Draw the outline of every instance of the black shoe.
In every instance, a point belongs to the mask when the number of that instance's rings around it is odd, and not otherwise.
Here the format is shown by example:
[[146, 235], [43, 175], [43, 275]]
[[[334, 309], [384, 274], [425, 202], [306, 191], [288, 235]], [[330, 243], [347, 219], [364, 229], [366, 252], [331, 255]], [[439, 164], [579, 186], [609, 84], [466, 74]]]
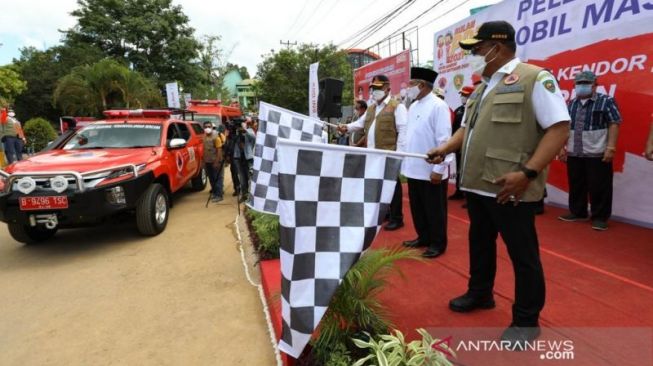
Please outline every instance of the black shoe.
[[416, 239], [402, 242], [403, 246], [410, 248], [415, 248], [427, 246], [428, 245], [419, 241], [419, 238]]
[[242, 196], [241, 194], [238, 200], [239, 203], [242, 203], [247, 201], [248, 195], [244, 194]]
[[443, 254], [445, 252], [437, 249], [428, 248], [425, 252], [423, 252], [421, 256], [425, 258], [434, 258], [438, 257]]
[[492, 295], [488, 296], [479, 297], [470, 295], [467, 293], [459, 297], [452, 299], [449, 303], [449, 307], [452, 311], [459, 312], [463, 313], [472, 311], [476, 309], [491, 309], [495, 307], [495, 302]]
[[239, 191], [233, 191], [235, 192], [231, 195], [235, 197], [240, 195]]
[[401, 228], [405, 225], [404, 224], [403, 222], [392, 221], [383, 227], [385, 228], [384, 229], [388, 231], [393, 231]]
[[535, 212], [534, 210], [535, 215], [540, 215], [544, 214], [544, 207], [539, 207], [535, 208]]
[[465, 203], [461, 206], [463, 209], [467, 209], [467, 203]]
[[456, 191], [456, 192], [447, 198], [450, 200], [459, 200], [464, 199], [464, 194], [462, 192], [458, 191]]
[[539, 326], [529, 327], [522, 327], [511, 324], [503, 333], [501, 336], [501, 342], [509, 342], [509, 346], [507, 348], [513, 351], [525, 351], [526, 343], [532, 341], [538, 338], [541, 334], [541, 330]]

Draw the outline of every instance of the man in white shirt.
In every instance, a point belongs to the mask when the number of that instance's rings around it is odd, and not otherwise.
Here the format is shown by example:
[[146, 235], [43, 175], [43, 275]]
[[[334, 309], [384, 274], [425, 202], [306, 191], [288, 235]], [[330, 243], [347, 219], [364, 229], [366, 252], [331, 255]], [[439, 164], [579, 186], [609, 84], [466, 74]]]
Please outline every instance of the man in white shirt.
[[[443, 254], [447, 247], [447, 210], [448, 164], [454, 157], [450, 154], [448, 159], [439, 164], [431, 165], [422, 159], [414, 158], [405, 158], [402, 164], [402, 173], [408, 180], [408, 190], [412, 217], [417, 238], [403, 243], [405, 246], [414, 248], [424, 246], [428, 247], [422, 256], [428, 258], [434, 258]], [[412, 100], [408, 113], [406, 152], [422, 154], [434, 145], [439, 146], [447, 142], [451, 135], [451, 127], [449, 109], [448, 105], [433, 93], [433, 83], [438, 75], [434, 70], [413, 67], [411, 71], [411, 79], [407, 93], [407, 97]]]
[[[390, 82], [388, 77], [384, 75], [375, 75], [372, 80], [371, 86], [372, 90], [372, 97], [375, 101], [359, 119], [351, 123], [339, 126], [339, 131], [343, 133], [364, 130], [367, 140], [367, 148], [388, 150], [405, 151], [406, 129], [407, 111], [405, 106], [392, 98], [390, 91]], [[387, 230], [396, 230], [404, 226], [402, 210], [402, 203], [403, 197], [401, 184], [398, 179], [393, 198], [390, 207], [389, 223], [383, 228]]]
[[545, 302], [545, 284], [535, 223], [535, 210], [538, 202], [543, 197], [548, 166], [567, 140], [570, 119], [563, 96], [553, 75], [540, 67], [520, 62], [516, 56], [515, 29], [506, 21], [492, 21], [482, 24], [474, 37], [459, 42], [462, 49], [471, 51], [468, 61], [473, 71], [482, 74], [484, 81], [468, 99], [462, 126], [447, 143], [428, 152], [431, 162], [438, 163], [448, 154], [462, 147], [461, 189], [465, 191], [470, 219], [469, 238], [470, 277], [467, 292], [449, 302], [451, 311], [462, 312], [494, 308], [493, 290], [497, 264], [496, 238], [501, 234], [510, 257], [515, 275], [515, 301], [512, 308], [512, 322], [500, 337], [512, 349], [524, 349], [525, 342], [534, 340], [540, 335], [539, 316]]

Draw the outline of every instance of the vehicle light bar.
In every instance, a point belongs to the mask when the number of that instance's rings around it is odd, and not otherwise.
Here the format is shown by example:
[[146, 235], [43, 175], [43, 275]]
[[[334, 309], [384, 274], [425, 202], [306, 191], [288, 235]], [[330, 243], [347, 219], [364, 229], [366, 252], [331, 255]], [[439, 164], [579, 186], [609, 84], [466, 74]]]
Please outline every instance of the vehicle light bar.
[[172, 112], [168, 110], [147, 110], [139, 109], [137, 110], [108, 110], [103, 112], [104, 116], [108, 119], [112, 119], [133, 117], [156, 118], [158, 117], [163, 118], [169, 118]]

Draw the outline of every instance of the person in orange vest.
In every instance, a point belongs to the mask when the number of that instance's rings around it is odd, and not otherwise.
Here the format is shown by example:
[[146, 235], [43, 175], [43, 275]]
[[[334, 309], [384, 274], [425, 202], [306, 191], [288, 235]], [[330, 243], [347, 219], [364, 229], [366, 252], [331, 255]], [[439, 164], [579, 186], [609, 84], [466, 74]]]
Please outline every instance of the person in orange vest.
[[11, 164], [16, 161], [22, 160], [22, 151], [23, 147], [26, 142], [25, 136], [19, 121], [15, 118], [15, 114], [13, 110], [9, 110], [6, 119], [1, 120], [0, 127], [0, 139], [4, 146], [5, 156], [8, 163]]

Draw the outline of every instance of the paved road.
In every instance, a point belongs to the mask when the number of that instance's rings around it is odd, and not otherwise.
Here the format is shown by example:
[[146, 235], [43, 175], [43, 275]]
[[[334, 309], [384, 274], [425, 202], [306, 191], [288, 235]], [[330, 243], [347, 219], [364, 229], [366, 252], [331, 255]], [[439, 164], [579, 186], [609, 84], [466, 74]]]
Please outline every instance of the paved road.
[[177, 196], [166, 231], [155, 238], [143, 238], [137, 234], [135, 226], [128, 222], [81, 230], [62, 231], [50, 242], [36, 246], [22, 246], [11, 239], [5, 225], [0, 224], [0, 365], [274, 365], [274, 358], [257, 290], [246, 281], [235, 239], [232, 223], [236, 214], [235, 201], [230, 197], [222, 204], [204, 208], [205, 194], [185, 193]]

